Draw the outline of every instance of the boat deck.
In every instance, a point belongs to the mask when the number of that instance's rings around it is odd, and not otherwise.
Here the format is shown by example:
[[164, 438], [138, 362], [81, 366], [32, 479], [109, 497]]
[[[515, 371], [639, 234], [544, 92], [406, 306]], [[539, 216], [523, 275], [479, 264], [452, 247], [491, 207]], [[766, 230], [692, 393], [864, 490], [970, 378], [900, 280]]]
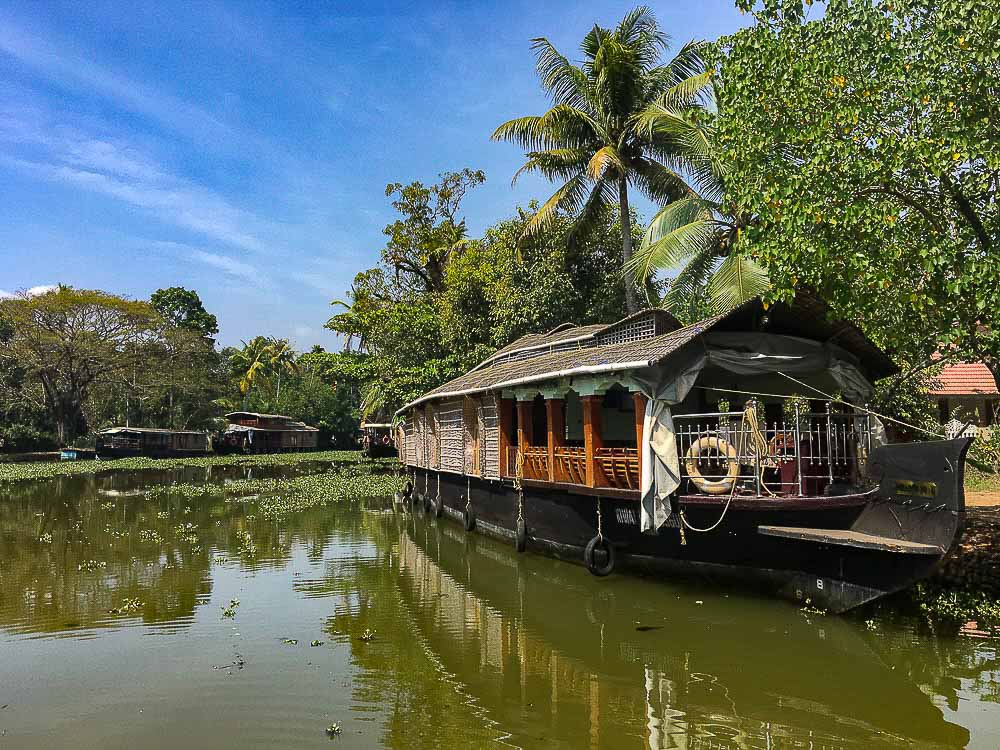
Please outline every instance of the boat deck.
[[945, 552], [939, 545], [927, 544], [889, 537], [879, 536], [849, 530], [770, 526], [758, 526], [758, 533], [769, 536], [863, 549], [867, 549], [892, 553], [940, 556]]

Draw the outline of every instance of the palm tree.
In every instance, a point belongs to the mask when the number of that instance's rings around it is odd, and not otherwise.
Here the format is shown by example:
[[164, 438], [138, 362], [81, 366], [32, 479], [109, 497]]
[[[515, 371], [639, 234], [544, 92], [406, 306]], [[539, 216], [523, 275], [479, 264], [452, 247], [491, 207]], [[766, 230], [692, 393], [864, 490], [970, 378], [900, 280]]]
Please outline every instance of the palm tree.
[[230, 356], [230, 360], [240, 377], [239, 389], [243, 399], [243, 406], [245, 407], [251, 390], [259, 377], [266, 377], [270, 366], [271, 344], [265, 336], [256, 336], [248, 342], [241, 341], [242, 349], [238, 349]]
[[668, 96], [649, 106], [636, 120], [639, 126], [674, 144], [672, 149], [690, 177], [693, 187], [682, 197], [666, 205], [654, 216], [634, 257], [626, 265], [626, 272], [640, 282], [647, 282], [660, 270], [678, 270], [663, 300], [663, 306], [680, 315], [696, 306], [696, 301], [707, 291], [711, 313], [724, 313], [768, 291], [770, 284], [767, 272], [748, 255], [737, 252], [741, 234], [754, 220], [753, 215], [726, 201], [724, 195], [725, 164], [721, 157], [712, 116], [703, 109], [695, 109], [684, 97]]
[[299, 369], [296, 359], [297, 354], [286, 339], [275, 339], [270, 342], [268, 365], [269, 374], [277, 374], [277, 386], [275, 396], [275, 403], [280, 399], [281, 377], [283, 372], [287, 372], [292, 375], [298, 374]]
[[[525, 229], [525, 239], [549, 227], [559, 211], [576, 214], [569, 241], [584, 233], [598, 220], [605, 206], [617, 204], [622, 226], [622, 251], [625, 264], [632, 259], [631, 218], [629, 208], [629, 185], [661, 204], [689, 193], [670, 141], [638, 123], [638, 115], [665, 97], [684, 95], [701, 90], [709, 79], [701, 55], [705, 43], [689, 41], [669, 63], [659, 65], [662, 54], [669, 48], [669, 37], [660, 30], [650, 10], [640, 7], [628, 14], [613, 31], [595, 25], [582, 42], [583, 63], [574, 65], [545, 38], [532, 39], [538, 77], [555, 105], [543, 115], [523, 117], [504, 122], [493, 134], [493, 140], [513, 141], [526, 150], [527, 161], [514, 176], [533, 171], [563, 183], [530, 220]], [[626, 305], [630, 314], [638, 309], [636, 290], [630, 279], [626, 279]]]

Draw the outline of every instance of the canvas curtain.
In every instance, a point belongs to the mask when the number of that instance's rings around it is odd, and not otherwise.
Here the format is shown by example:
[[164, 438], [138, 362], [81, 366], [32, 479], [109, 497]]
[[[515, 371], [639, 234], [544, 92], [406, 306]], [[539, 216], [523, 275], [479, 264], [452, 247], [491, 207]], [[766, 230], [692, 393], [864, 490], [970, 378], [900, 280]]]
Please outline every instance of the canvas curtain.
[[[736, 375], [753, 376], [782, 372], [808, 383], [811, 375], [822, 375], [832, 379], [849, 399], [862, 401], [870, 396], [872, 387], [848, 353], [836, 346], [794, 337], [760, 333], [707, 333], [702, 344], [685, 347], [662, 364], [638, 373], [634, 376], [647, 400], [640, 453], [642, 457], [640, 482], [641, 498], [640, 528], [642, 532], [656, 534], [671, 514], [670, 497], [681, 484], [680, 462], [671, 408], [685, 399], [705, 367], [711, 365]], [[794, 383], [786, 381], [784, 391], [788, 391]]]

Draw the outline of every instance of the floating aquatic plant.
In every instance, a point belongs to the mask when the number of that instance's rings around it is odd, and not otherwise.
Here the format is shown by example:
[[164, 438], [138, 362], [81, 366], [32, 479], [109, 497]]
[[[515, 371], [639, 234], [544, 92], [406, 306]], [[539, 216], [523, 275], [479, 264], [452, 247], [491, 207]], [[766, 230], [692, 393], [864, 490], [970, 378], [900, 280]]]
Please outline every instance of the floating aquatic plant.
[[338, 722], [334, 722], [326, 728], [326, 734], [332, 738], [337, 736], [341, 734], [342, 729]]
[[225, 618], [232, 619], [236, 616], [236, 611], [240, 605], [240, 601], [237, 599], [231, 599], [229, 605], [222, 609], [222, 617]]
[[120, 606], [109, 610], [109, 614], [131, 614], [139, 611], [142, 607], [142, 602], [137, 598], [130, 598], [124, 600]]
[[376, 631], [371, 629], [366, 628], [360, 636], [360, 640], [364, 642], [369, 642], [375, 639]]
[[[319, 451], [317, 452], [251, 455], [211, 455], [195, 457], [153, 459], [146, 457], [138, 457], [100, 461], [86, 460], [74, 461], [15, 463], [0, 462], [0, 483], [28, 481], [64, 476], [95, 474], [115, 471], [158, 470], [189, 467], [238, 466], [280, 466], [307, 463], [324, 463], [339, 464], [356, 463], [361, 455], [359, 451]], [[366, 464], [379, 464], [386, 467], [394, 465], [393, 460], [365, 460]]]

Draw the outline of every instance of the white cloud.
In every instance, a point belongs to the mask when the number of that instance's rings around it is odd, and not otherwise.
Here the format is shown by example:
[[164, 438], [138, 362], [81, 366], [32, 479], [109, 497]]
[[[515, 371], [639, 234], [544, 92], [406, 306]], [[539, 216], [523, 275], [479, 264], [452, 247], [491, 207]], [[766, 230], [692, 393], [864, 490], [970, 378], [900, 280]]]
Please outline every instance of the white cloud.
[[197, 249], [190, 249], [190, 256], [195, 260], [223, 271], [232, 276], [257, 284], [263, 284], [260, 272], [254, 266], [229, 257]]
[[[59, 286], [54, 284], [52, 285], [37, 285], [24, 290], [26, 295], [30, 297], [38, 296], [56, 290]], [[20, 295], [18, 293], [0, 290], [0, 299], [9, 299]]]

